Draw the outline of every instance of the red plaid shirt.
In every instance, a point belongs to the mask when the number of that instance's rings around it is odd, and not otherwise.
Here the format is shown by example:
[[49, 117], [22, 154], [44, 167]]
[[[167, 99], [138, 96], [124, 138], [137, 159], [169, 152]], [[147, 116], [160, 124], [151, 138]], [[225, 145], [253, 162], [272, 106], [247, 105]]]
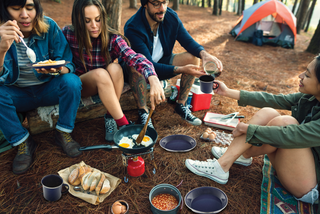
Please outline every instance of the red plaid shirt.
[[[133, 67], [145, 77], [148, 83], [148, 77], [152, 75], [156, 75], [153, 64], [142, 55], [135, 52], [128, 46], [126, 42], [121, 36], [117, 35], [111, 35], [110, 41], [108, 49], [111, 57], [111, 62], [107, 63], [101, 54], [101, 40], [100, 36], [97, 38], [91, 38], [92, 48], [91, 52], [92, 58], [92, 63], [90, 58], [85, 49], [84, 49], [83, 53], [83, 57], [88, 71], [98, 68], [106, 68], [108, 64], [112, 62], [116, 59], [120, 57], [131, 67]], [[75, 73], [79, 76], [86, 72], [81, 60], [80, 61], [79, 46], [74, 33], [70, 26], [65, 26], [62, 30], [68, 42], [72, 52], [73, 56], [73, 62], [76, 68], [76, 72]]]

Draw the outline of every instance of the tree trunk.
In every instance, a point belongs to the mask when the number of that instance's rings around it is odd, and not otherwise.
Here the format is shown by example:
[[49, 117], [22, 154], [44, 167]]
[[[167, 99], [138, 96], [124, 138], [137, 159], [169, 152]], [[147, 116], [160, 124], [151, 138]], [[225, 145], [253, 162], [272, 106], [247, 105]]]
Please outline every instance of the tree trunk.
[[240, 0], [242, 1], [241, 4], [241, 15], [242, 13], [245, 9], [245, 0]]
[[137, 0], [130, 0], [130, 3], [129, 8], [132, 8], [137, 9], [138, 8], [137, 5]]
[[315, 31], [315, 32], [312, 38], [306, 51], [314, 54], [318, 54], [320, 51], [320, 19], [316, 30]]
[[202, 0], [202, 6], [200, 6], [204, 8], [205, 6], [205, 0]]
[[[236, 0], [234, 0], [233, 5], [233, 10], [234, 14], [236, 11], [236, 7], [237, 3], [236, 5]], [[240, 0], [238, 0], [238, 1], [239, 1]]]
[[211, 0], [208, 0], [207, 3], [208, 3], [208, 7], [211, 8], [212, 4], [211, 6]]
[[213, 15], [219, 16], [218, 15], [219, 1], [220, 0], [214, 0], [213, 3], [214, 1], [213, 8]]
[[122, 4], [122, 0], [102, 0], [102, 4], [105, 6], [109, 19], [108, 25], [112, 28], [116, 30], [120, 31], [121, 21]]
[[311, 7], [311, 10], [308, 18], [307, 23], [305, 27], [305, 30], [303, 31], [307, 32], [312, 18], [313, 13], [316, 3], [317, 0], [313, 0]]
[[259, 3], [258, 2], [258, 0], [253, 0], [253, 4]]
[[173, 0], [173, 4], [172, 9], [176, 11], [180, 10], [179, 9], [179, 0]]
[[223, 0], [219, 0], [219, 15], [223, 14], [222, 13], [222, 8]]
[[189, 5], [189, 1], [191, 0], [187, 0], [186, 5]]
[[295, 9], [297, 5], [298, 0], [295, 0], [294, 3], [292, 10], [292, 13], [295, 14]]
[[242, 0], [238, 0], [238, 6], [237, 11], [237, 15], [241, 15], [242, 13], [241, 9], [242, 7], [241, 6]]
[[226, 9], [227, 12], [228, 10], [229, 4], [229, 0], [227, 0]]
[[301, 0], [301, 6], [299, 8], [301, 9], [299, 9], [300, 11], [297, 18], [297, 24], [296, 28], [297, 30], [297, 34], [300, 34], [300, 31], [302, 27], [304, 19], [306, 18], [307, 11], [309, 6], [310, 0]]

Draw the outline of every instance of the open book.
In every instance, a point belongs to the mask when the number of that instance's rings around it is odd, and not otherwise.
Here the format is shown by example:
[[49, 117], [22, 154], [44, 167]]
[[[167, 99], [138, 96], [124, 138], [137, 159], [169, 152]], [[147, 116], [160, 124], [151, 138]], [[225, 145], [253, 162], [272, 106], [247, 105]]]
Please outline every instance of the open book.
[[240, 121], [240, 119], [236, 118], [223, 118], [227, 116], [223, 114], [219, 114], [211, 112], [207, 112], [203, 120], [206, 125], [219, 128], [228, 130], [232, 130], [237, 126]]

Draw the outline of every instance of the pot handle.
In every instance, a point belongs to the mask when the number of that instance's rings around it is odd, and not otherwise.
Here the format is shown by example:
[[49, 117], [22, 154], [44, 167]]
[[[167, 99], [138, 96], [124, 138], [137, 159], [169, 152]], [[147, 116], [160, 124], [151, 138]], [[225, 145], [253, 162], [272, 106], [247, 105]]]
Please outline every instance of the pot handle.
[[[184, 201], [182, 195], [181, 196], [181, 203], [180, 212], [182, 210], [184, 203]], [[183, 181], [182, 179], [181, 182], [175, 187], [178, 188], [182, 185]]]
[[89, 151], [94, 150], [103, 149], [107, 151], [111, 151], [114, 147], [110, 145], [104, 144], [100, 145], [98, 145], [88, 146], [81, 147], [80, 146], [79, 151]]

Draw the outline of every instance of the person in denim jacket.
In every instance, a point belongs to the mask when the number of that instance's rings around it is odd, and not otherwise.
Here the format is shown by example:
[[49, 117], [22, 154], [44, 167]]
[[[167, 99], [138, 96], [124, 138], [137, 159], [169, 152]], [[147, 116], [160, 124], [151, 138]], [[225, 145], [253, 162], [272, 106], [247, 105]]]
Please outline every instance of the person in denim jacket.
[[[187, 159], [185, 163], [188, 169], [194, 173], [211, 179], [221, 184], [228, 183], [229, 171], [233, 163], [249, 166], [252, 162], [252, 157], [267, 154], [279, 180], [285, 189], [291, 193], [298, 200], [312, 204], [317, 203], [319, 196], [318, 186], [320, 179], [320, 103], [320, 56], [317, 56], [307, 67], [306, 71], [299, 75], [299, 92], [287, 95], [281, 94], [275, 95], [264, 92], [253, 92], [229, 89], [224, 83], [219, 81], [220, 87], [214, 91], [217, 94], [238, 100], [239, 107], [249, 105], [256, 107], [261, 108], [247, 123], [240, 122], [233, 131], [234, 139], [229, 147], [225, 148], [217, 147], [212, 147], [212, 154], [219, 160], [212, 160], [202, 161]], [[291, 115], [282, 115], [274, 109], [282, 109], [291, 111]]]
[[72, 54], [68, 44], [58, 25], [51, 18], [43, 16], [43, 10], [39, 0], [1, 0], [0, 5], [0, 72], [0, 128], [6, 138], [13, 146], [18, 147], [18, 152], [13, 161], [13, 173], [18, 174], [26, 172], [33, 162], [32, 157], [36, 149], [37, 145], [33, 140], [27, 129], [22, 126], [16, 112], [26, 112], [41, 106], [47, 106], [59, 104], [59, 117], [54, 135], [56, 144], [60, 146], [68, 156], [73, 157], [79, 156], [82, 153], [77, 149], [81, 146], [71, 138], [70, 133], [73, 131], [75, 119], [81, 95], [81, 82], [78, 76], [74, 74], [75, 69], [73, 63], [68, 63], [65, 65], [57, 68], [43, 69], [33, 69], [30, 61], [26, 53], [26, 47], [22, 45], [21, 38], [36, 53], [36, 62], [52, 59], [54, 61], [59, 60], [72, 61]]

